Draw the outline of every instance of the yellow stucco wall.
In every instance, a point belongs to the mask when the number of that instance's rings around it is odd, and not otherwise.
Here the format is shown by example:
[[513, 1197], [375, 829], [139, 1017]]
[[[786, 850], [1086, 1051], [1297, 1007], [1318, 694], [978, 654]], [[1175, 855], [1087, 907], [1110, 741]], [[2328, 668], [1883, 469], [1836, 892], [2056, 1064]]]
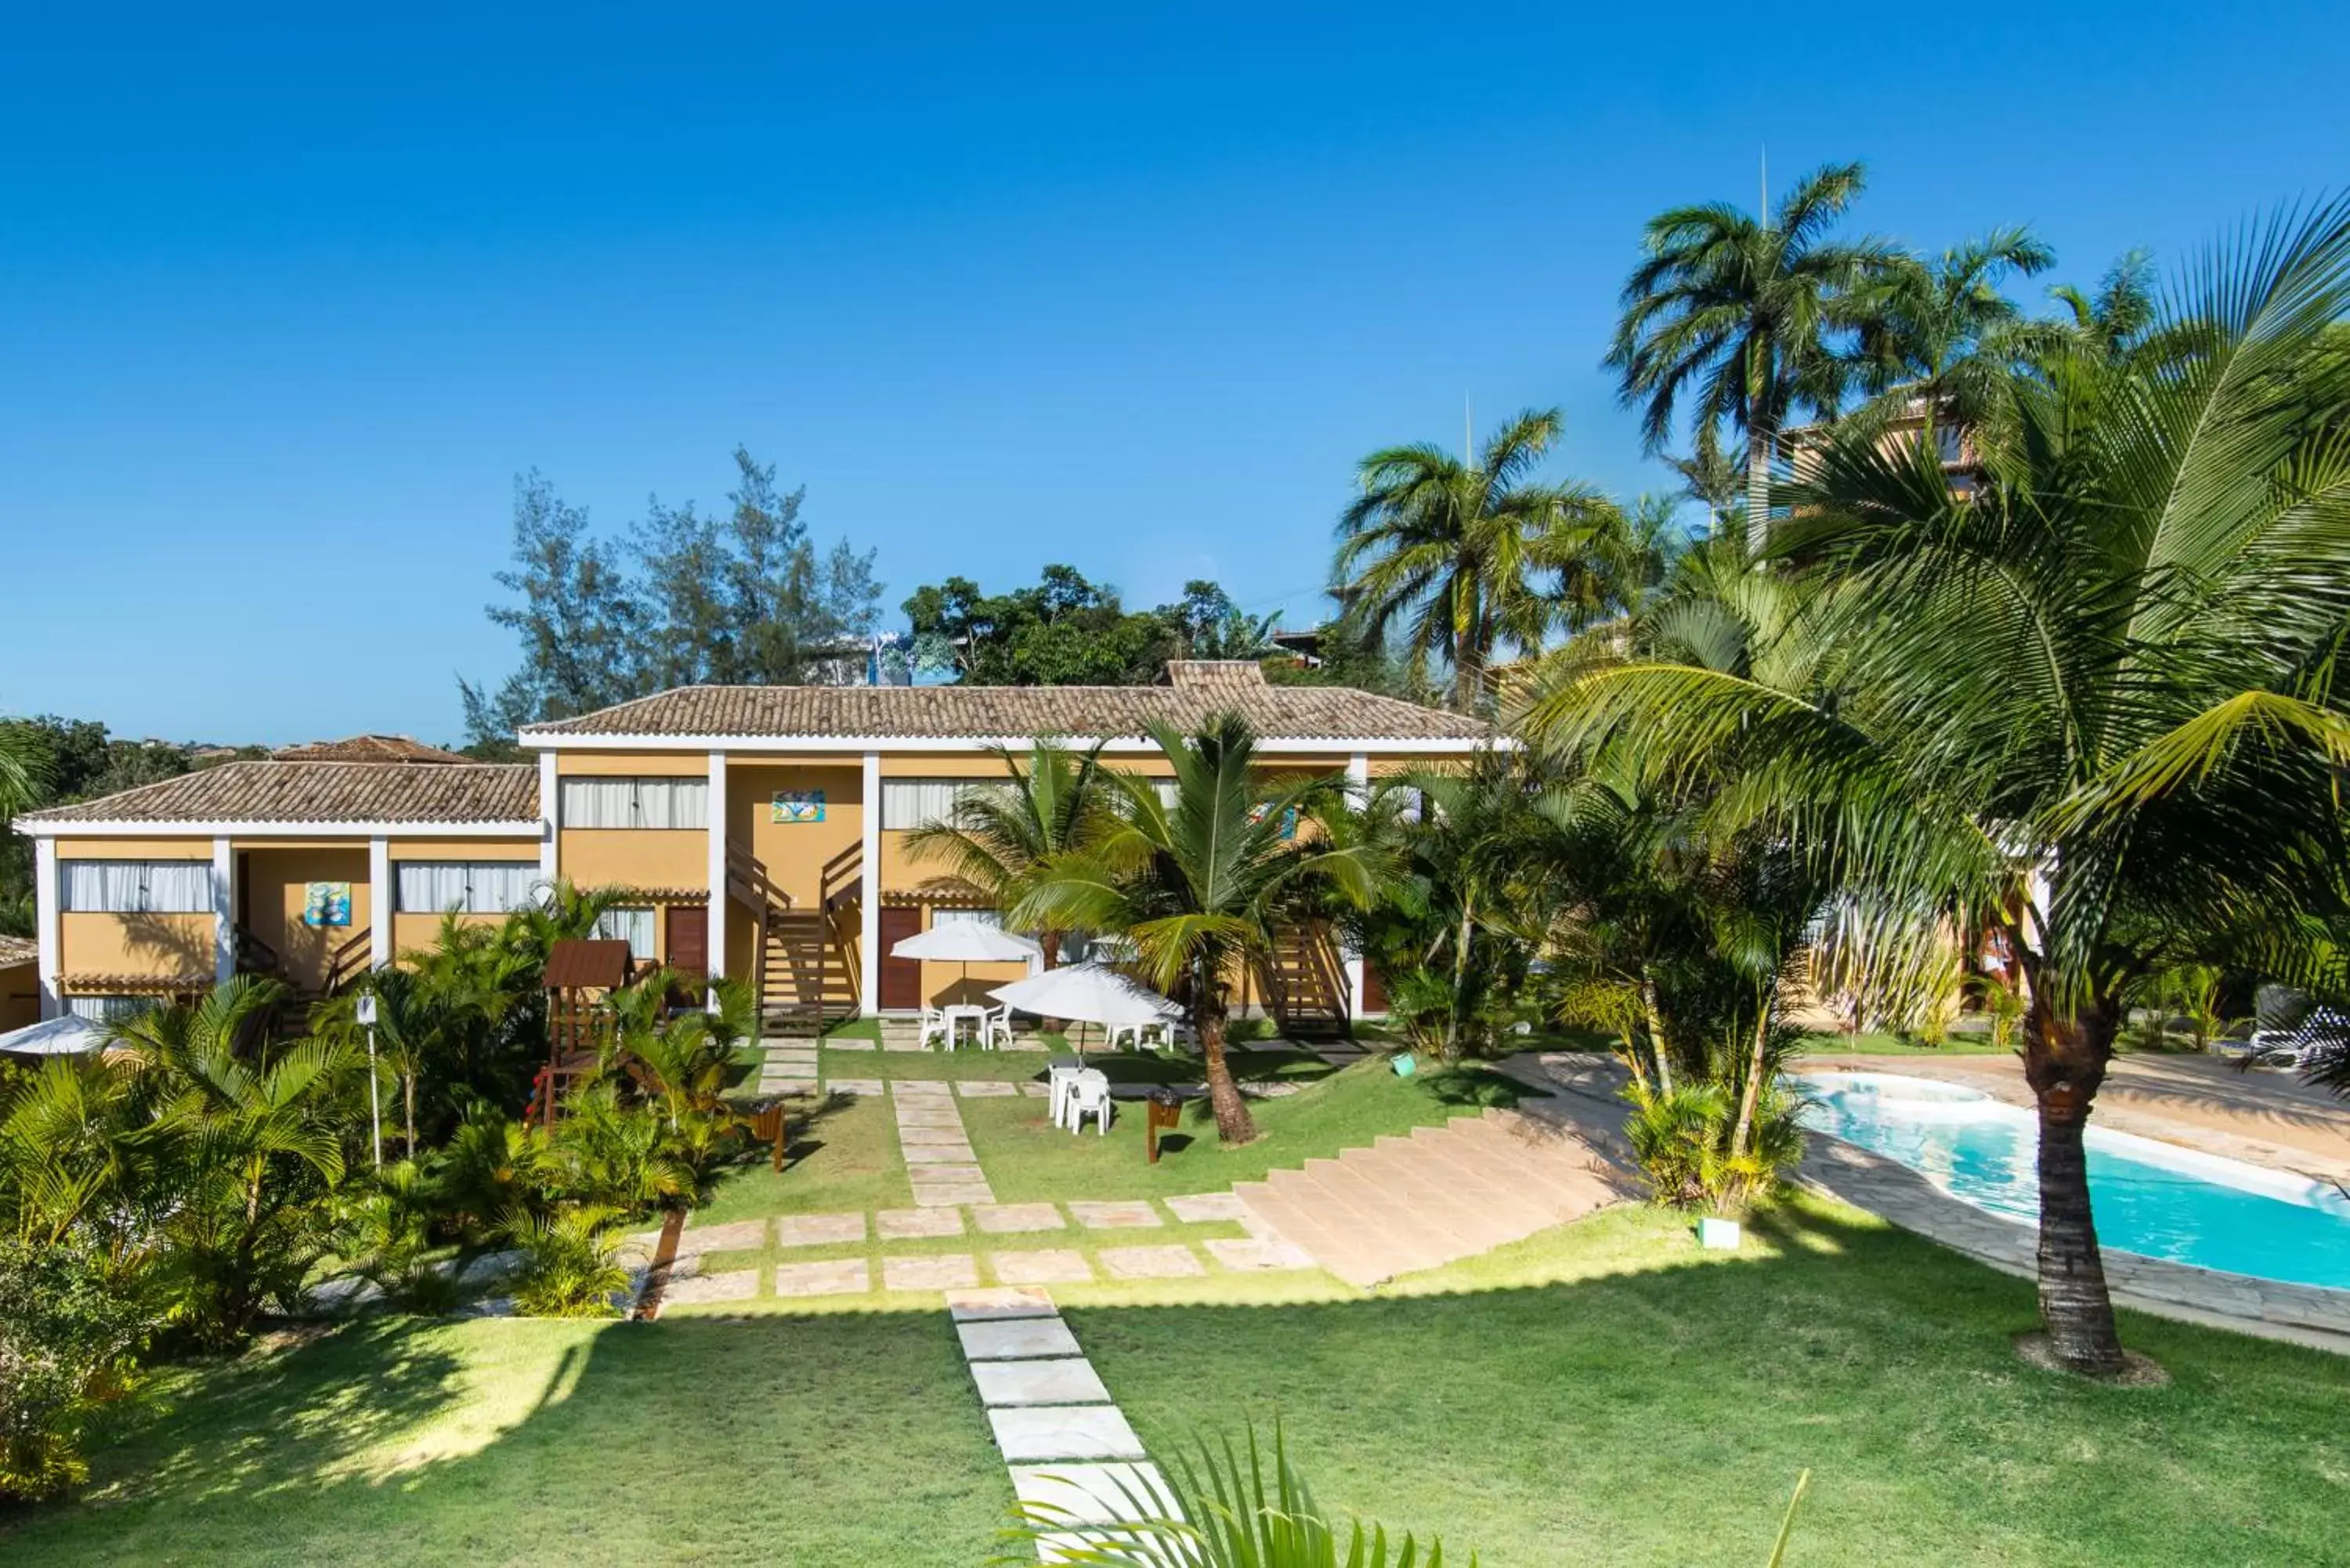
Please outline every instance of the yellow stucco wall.
[[[864, 808], [861, 767], [846, 763], [811, 763], [797, 761], [733, 764], [729, 767], [726, 814], [730, 841], [748, 846], [800, 909], [815, 907], [826, 863], [845, 856], [852, 858], [861, 844]], [[772, 797], [777, 791], [821, 789], [825, 792], [825, 820], [813, 824], [778, 824], [772, 821]]]
[[709, 883], [708, 838], [704, 829], [618, 828], [614, 829], [561, 829], [558, 834], [557, 867], [559, 874], [582, 888], [605, 887], [706, 888]]
[[165, 977], [210, 975], [214, 968], [214, 919], [210, 913], [123, 914], [67, 910], [59, 915], [60, 970], [63, 974], [115, 974]]
[[[368, 879], [369, 854], [365, 846], [270, 846], [239, 849], [236, 908], [245, 915], [247, 929], [279, 955], [291, 980], [298, 986], [315, 989], [323, 983], [335, 950], [367, 934], [374, 919], [375, 898]], [[310, 928], [301, 921], [311, 881], [342, 881], [352, 885], [349, 926]]]
[[211, 860], [212, 840], [208, 837], [185, 837], [57, 839], [57, 855], [59, 859], [139, 859]]
[[566, 752], [558, 753], [556, 765], [558, 776], [707, 776], [707, 753], [685, 752], [589, 753]]
[[457, 839], [437, 840], [394, 838], [388, 841], [388, 857], [394, 862], [407, 860], [452, 861], [492, 861], [536, 860], [538, 846], [536, 838]]
[[20, 962], [0, 966], [0, 1033], [31, 1025], [38, 1021], [39, 992], [36, 962], [29, 959]]

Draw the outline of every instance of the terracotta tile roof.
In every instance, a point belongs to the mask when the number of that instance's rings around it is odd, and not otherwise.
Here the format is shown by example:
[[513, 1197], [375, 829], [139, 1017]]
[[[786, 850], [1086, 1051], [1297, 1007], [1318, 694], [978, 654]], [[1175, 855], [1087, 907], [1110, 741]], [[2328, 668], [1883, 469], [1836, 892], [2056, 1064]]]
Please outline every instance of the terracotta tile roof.
[[108, 973], [68, 973], [58, 976], [58, 991], [69, 994], [115, 994], [174, 996], [197, 994], [213, 989], [216, 977], [208, 971], [177, 976], [151, 974]]
[[38, 955], [37, 942], [31, 939], [0, 934], [0, 968], [6, 968], [36, 961]]
[[164, 824], [224, 822], [312, 823], [439, 823], [525, 822], [538, 818], [537, 772], [534, 765], [473, 763], [420, 766], [403, 763], [270, 762], [229, 763], [90, 801], [22, 815], [16, 820], [24, 825], [115, 822]]
[[892, 687], [699, 686], [671, 690], [581, 716], [523, 728], [523, 738], [603, 735], [951, 739], [1059, 735], [1102, 737], [1140, 736], [1153, 720], [1191, 729], [1219, 710], [1239, 709], [1265, 737], [1305, 740], [1461, 741], [1486, 738], [1488, 726], [1461, 716], [1350, 689], [1273, 686], [1221, 672], [1216, 678], [1157, 687]]
[[473, 761], [461, 753], [425, 744], [407, 736], [367, 733], [333, 741], [321, 741], [279, 749], [271, 754], [276, 761], [343, 762], [398, 762], [439, 764], [463, 764]]

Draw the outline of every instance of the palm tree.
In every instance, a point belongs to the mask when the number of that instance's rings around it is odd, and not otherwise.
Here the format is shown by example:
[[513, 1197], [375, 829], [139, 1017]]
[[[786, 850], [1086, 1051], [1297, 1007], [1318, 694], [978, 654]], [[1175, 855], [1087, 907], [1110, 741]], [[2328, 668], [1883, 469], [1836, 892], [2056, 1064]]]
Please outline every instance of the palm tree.
[[1950, 249], [1930, 262], [1901, 257], [1875, 282], [1860, 339], [1867, 382], [1878, 396], [1872, 412], [1881, 421], [1905, 417], [1914, 404], [1924, 410], [1923, 444], [1938, 451], [1937, 424], [1945, 414], [1963, 431], [2004, 425], [2015, 366], [2030, 357], [2034, 341], [2045, 336], [2001, 289], [2008, 276], [2033, 276], [2054, 264], [2054, 250], [2022, 228], [2004, 228]]
[[1711, 424], [1700, 427], [1689, 456], [1665, 456], [1664, 462], [1682, 482], [1680, 495], [1706, 507], [1709, 537], [1719, 534], [1722, 519], [1735, 507], [1742, 493], [1742, 460], [1725, 451], [1721, 444], [1719, 428]]
[[1366, 904], [1380, 882], [1380, 856], [1361, 843], [1336, 844], [1319, 836], [1316, 806], [1342, 787], [1337, 778], [1268, 785], [1253, 776], [1256, 739], [1244, 717], [1227, 712], [1211, 716], [1195, 736], [1159, 723], [1149, 731], [1174, 774], [1174, 799], [1163, 803], [1156, 780], [1114, 772], [1106, 775], [1115, 790], [1110, 821], [1094, 840], [1047, 862], [1015, 908], [1015, 919], [1042, 928], [1119, 933], [1133, 941], [1145, 976], [1157, 989], [1186, 997], [1206, 1064], [1205, 1077], [1222, 1140], [1245, 1143], [1255, 1132], [1225, 1057], [1225, 1039], [1232, 987], [1239, 978], [1271, 957], [1278, 931], [1318, 916], [1332, 900]]
[[5, 828], [13, 815], [37, 801], [49, 778], [50, 756], [36, 730], [27, 723], [0, 723], [0, 828]]
[[1771, 466], [1786, 421], [1799, 409], [1831, 417], [1839, 406], [1851, 373], [1839, 349], [1863, 318], [1869, 283], [1894, 263], [1898, 253], [1876, 239], [1834, 243], [1828, 231], [1865, 186], [1863, 165], [1825, 165], [1799, 180], [1776, 213], [1758, 218], [1723, 202], [1673, 208], [1649, 220], [1643, 235], [1647, 255], [1622, 290], [1623, 314], [1606, 363], [1619, 371], [1622, 400], [1643, 406], [1643, 432], [1650, 451], [1662, 450], [1684, 405], [1700, 431], [1726, 424], [1745, 435], [1749, 551], [1760, 555], [1766, 540]]
[[1777, 678], [1660, 659], [1580, 672], [1534, 696], [1517, 717], [1545, 742], [1613, 750], [1655, 779], [1715, 784], [1710, 831], [1770, 833], [1814, 855], [1841, 888], [1905, 907], [1922, 930], [1951, 919], [2002, 930], [2029, 984], [2022, 1053], [2039, 1122], [2040, 1308], [2056, 1356], [2085, 1373], [2111, 1374], [2122, 1360], [2093, 1219], [2082, 1136], [2136, 979], [2179, 961], [2230, 961], [2281, 979], [2303, 978], [2336, 951], [2301, 931], [2345, 912], [2350, 860], [2336, 797], [2350, 722], [2333, 670], [2350, 604], [2350, 379], [2325, 337], [2350, 309], [2350, 199], [2278, 219], [2199, 265], [2154, 326], [2169, 348], [2157, 364], [2079, 354], [2016, 383], [2019, 438], [1972, 497], [1953, 497], [1931, 452], [1884, 451], [1859, 432], [1825, 446], [1816, 473], [1794, 489], [1801, 517], [1782, 547], [1820, 582], [1816, 603], [1792, 637], [1818, 639], [1823, 656]]
[[2134, 249], [2118, 259], [2099, 282], [2095, 292], [2086, 294], [2074, 285], [2056, 286], [2049, 295], [2066, 309], [2065, 322], [2076, 345], [2095, 358], [2111, 359], [2124, 357], [2140, 343], [2156, 320], [2155, 277], [2150, 254], [2143, 249]]
[[1502, 646], [1534, 652], [1561, 622], [1604, 612], [1612, 596], [1593, 546], [1617, 527], [1616, 508], [1586, 485], [1535, 483], [1530, 476], [1560, 434], [1561, 414], [1552, 410], [1524, 412], [1501, 428], [1473, 462], [1430, 443], [1385, 449], [1365, 458], [1359, 467], [1360, 493], [1341, 516], [1334, 572], [1342, 615], [1359, 622], [1367, 639], [1378, 642], [1398, 622], [1404, 623], [1411, 672], [1424, 680], [1430, 658], [1441, 657], [1452, 669], [1452, 706], [1465, 713], [1483, 704], [1490, 662]]
[[[1099, 761], [1100, 745], [1078, 753], [1041, 739], [1032, 745], [1024, 763], [1006, 747], [989, 748], [1005, 770], [1006, 778], [962, 791], [946, 817], [917, 826], [908, 836], [907, 847], [914, 857], [942, 862], [953, 875], [988, 895], [997, 909], [1008, 911], [1020, 904], [1045, 866], [1082, 847], [1100, 822], [1109, 791]], [[1036, 933], [1047, 969], [1055, 965], [1067, 928], [1049, 925]]]

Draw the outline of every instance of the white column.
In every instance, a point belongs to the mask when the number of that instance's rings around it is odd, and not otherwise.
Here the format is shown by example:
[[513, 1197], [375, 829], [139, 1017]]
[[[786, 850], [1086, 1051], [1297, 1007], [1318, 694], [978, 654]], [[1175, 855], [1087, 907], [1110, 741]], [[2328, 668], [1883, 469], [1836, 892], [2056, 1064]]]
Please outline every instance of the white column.
[[396, 910], [396, 892], [391, 875], [388, 839], [380, 836], [369, 839], [370, 940], [370, 965], [378, 970], [390, 967], [394, 960], [394, 917]]
[[712, 979], [723, 978], [725, 968], [728, 901], [727, 882], [727, 832], [726, 753], [714, 751], [708, 755], [708, 785], [707, 821], [709, 897], [707, 929], [709, 972]]
[[64, 1010], [58, 985], [61, 965], [60, 887], [55, 839], [44, 836], [35, 839], [35, 885], [39, 1016], [43, 1021], [58, 1016]]
[[862, 831], [859, 943], [860, 957], [859, 1014], [868, 1019], [879, 1016], [879, 932], [881, 794], [879, 753], [868, 751], [862, 757], [861, 813]]
[[[1365, 992], [1364, 960], [1359, 952], [1347, 952], [1344, 958], [1345, 981], [1347, 990], [1347, 1011], [1350, 1018], [1361, 1017]], [[1347, 792], [1352, 805], [1359, 810], [1369, 799], [1367, 754], [1357, 753], [1350, 756], [1347, 767]]]
[[234, 857], [231, 840], [224, 836], [213, 839], [213, 896], [215, 928], [215, 982], [224, 983], [233, 979], [235, 971], [234, 949]]
[[539, 854], [539, 873], [541, 879], [552, 885], [559, 875], [557, 849], [560, 825], [560, 798], [556, 770], [556, 753], [548, 750], [540, 752], [538, 759], [538, 787], [542, 837]]

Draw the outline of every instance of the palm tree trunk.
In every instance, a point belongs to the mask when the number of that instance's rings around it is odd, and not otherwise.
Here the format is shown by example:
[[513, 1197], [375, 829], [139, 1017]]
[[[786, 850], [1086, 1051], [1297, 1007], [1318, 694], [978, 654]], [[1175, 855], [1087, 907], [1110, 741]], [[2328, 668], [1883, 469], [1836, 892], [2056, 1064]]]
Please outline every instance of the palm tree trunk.
[[1463, 1023], [1462, 1002], [1470, 964], [1474, 931], [1473, 920], [1474, 893], [1465, 897], [1456, 943], [1453, 968], [1453, 985], [1448, 1002], [1444, 1058], [1448, 1064], [1459, 1061], [1462, 1050], [1461, 1036]]
[[1747, 546], [1750, 558], [1759, 558], [1767, 546], [1769, 536], [1770, 466], [1775, 433], [1768, 421], [1755, 421], [1750, 428], [1747, 458], [1746, 491], [1747, 494]]
[[1226, 1012], [1219, 989], [1202, 985], [1195, 988], [1194, 1025], [1201, 1044], [1206, 1082], [1221, 1142], [1230, 1147], [1252, 1141], [1256, 1135], [1252, 1116], [1232, 1075], [1225, 1056]]
[[1765, 1071], [1767, 1032], [1770, 1017], [1768, 992], [1758, 997], [1759, 1014], [1753, 1035], [1752, 1055], [1731, 1140], [1730, 1154], [1732, 1158], [1739, 1157], [1746, 1148], [1759, 1102], [1759, 1088]]
[[1484, 692], [1484, 659], [1482, 650], [1463, 646], [1457, 650], [1454, 666], [1452, 702], [1455, 711], [1466, 714], [1478, 712], [1482, 707]]
[[406, 1156], [413, 1160], [417, 1153], [418, 1142], [415, 1106], [416, 1073], [402, 1074]]
[[1673, 1088], [1668, 1046], [1653, 980], [1648, 973], [1644, 965], [1640, 988], [1643, 1005], [1661, 1096], [1670, 1096]]
[[2110, 1376], [2122, 1368], [2122, 1351], [2095, 1227], [2085, 1162], [2085, 1130], [2094, 1097], [2103, 1082], [2117, 1026], [2118, 1009], [2103, 999], [2076, 1017], [2055, 1018], [2037, 985], [2024, 1031], [2024, 1071], [2036, 1097], [2039, 1127], [2038, 1166], [2041, 1208], [2037, 1278], [2040, 1312], [2054, 1354], [2063, 1366], [2087, 1376]]

